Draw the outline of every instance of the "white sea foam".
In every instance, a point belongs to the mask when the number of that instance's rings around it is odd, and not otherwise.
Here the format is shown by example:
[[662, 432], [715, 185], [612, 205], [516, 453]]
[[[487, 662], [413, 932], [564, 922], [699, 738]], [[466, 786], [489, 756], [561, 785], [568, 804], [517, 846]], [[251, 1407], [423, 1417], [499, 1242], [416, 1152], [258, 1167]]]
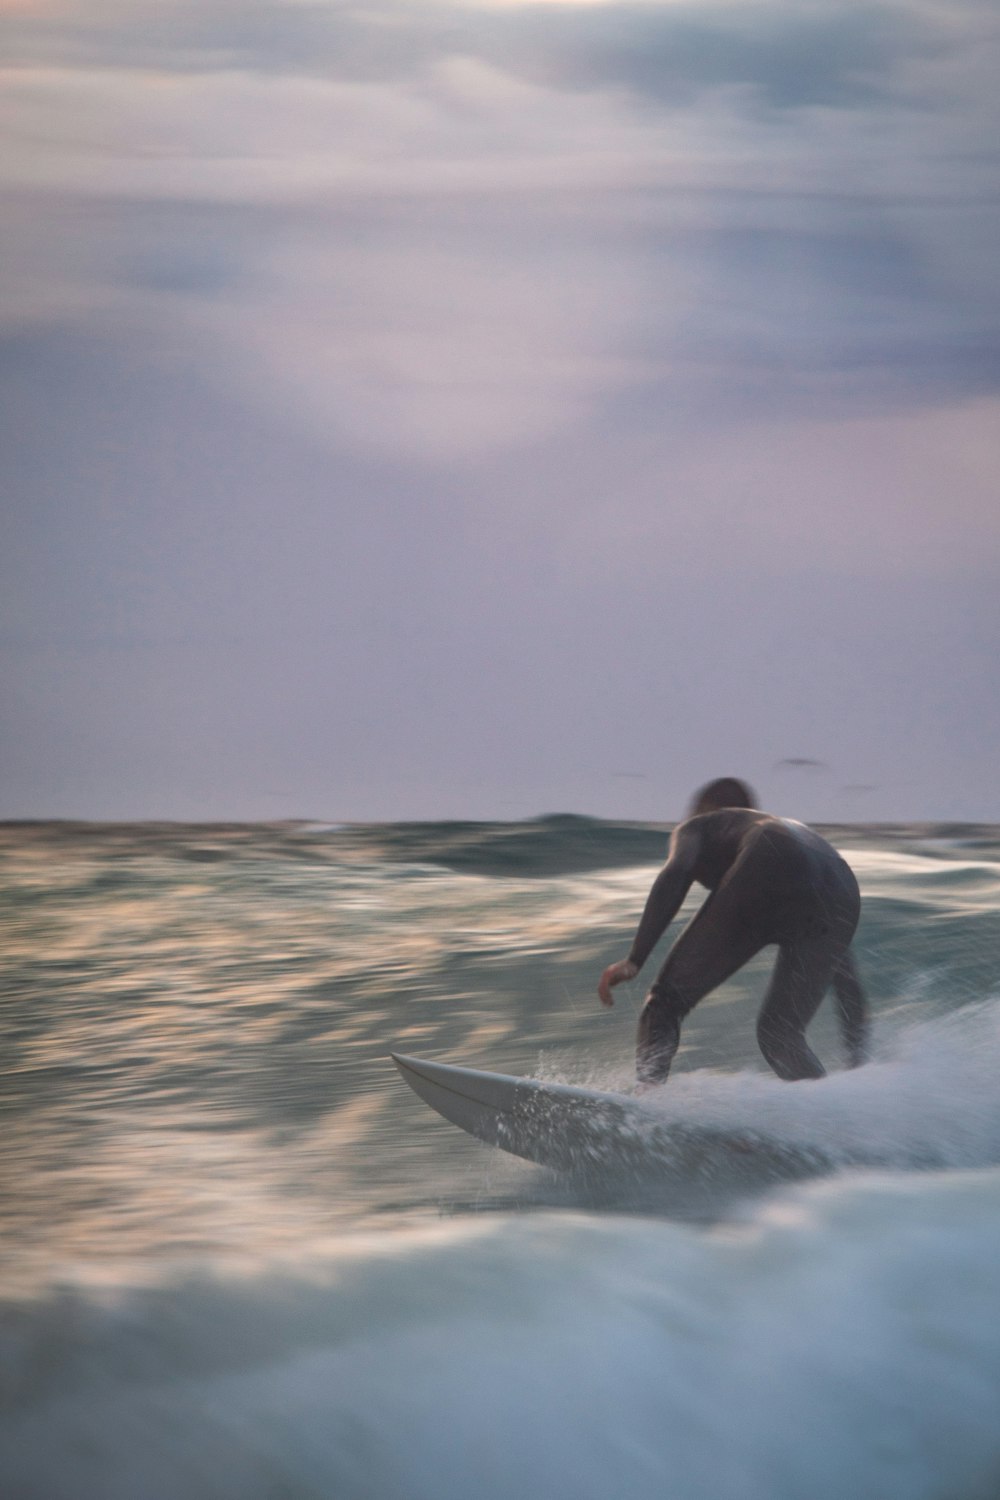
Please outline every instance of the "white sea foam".
[[726, 1074], [703, 1070], [675, 1076], [664, 1088], [642, 1097], [640, 1108], [658, 1123], [713, 1126], [727, 1131], [760, 1133], [800, 1149], [816, 1151], [832, 1162], [877, 1164], [893, 1167], [948, 1166], [960, 1168], [1000, 1164], [1000, 1001], [990, 1000], [920, 1022], [911, 1020], [898, 1031], [884, 1023], [875, 1061], [858, 1070], [833, 1073], [823, 1079], [792, 1086], [757, 1071]]
[[237, 1277], [232, 1266], [116, 1296], [78, 1289], [19, 1310], [20, 1337], [7, 1333], [0, 1480], [5, 1495], [50, 1500], [263, 1500], [267, 1497], [403, 1500], [507, 1500], [524, 1493], [579, 1500], [624, 1493], [636, 1500], [844, 1500], [994, 1500], [1000, 1480], [1000, 1172], [862, 1176], [791, 1190], [722, 1230], [706, 1233], [655, 1221], [546, 1215], [500, 1218], [390, 1236], [327, 1247], [284, 1267]]

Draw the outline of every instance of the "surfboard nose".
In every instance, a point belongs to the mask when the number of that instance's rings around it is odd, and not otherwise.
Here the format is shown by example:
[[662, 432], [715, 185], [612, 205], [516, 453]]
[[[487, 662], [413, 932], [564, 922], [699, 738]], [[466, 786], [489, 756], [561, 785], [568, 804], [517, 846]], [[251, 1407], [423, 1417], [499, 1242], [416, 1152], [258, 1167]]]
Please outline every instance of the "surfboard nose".
[[512, 1107], [519, 1080], [391, 1052], [391, 1057], [406, 1082], [421, 1099], [443, 1117], [490, 1144], [498, 1143], [498, 1119]]
[[423, 1098], [427, 1098], [426, 1090], [448, 1088], [455, 1089], [456, 1080], [453, 1075], [460, 1074], [461, 1070], [451, 1065], [435, 1062], [431, 1060], [393, 1052], [389, 1055], [405, 1081]]
[[522, 1079], [482, 1071], [392, 1052], [391, 1057], [405, 1080], [421, 1098], [452, 1120], [459, 1099], [494, 1112], [511, 1108]]
[[447, 1065], [441, 1064], [408, 1055], [391, 1052], [390, 1057], [404, 1076], [409, 1073], [432, 1078], [438, 1070], [446, 1069]]

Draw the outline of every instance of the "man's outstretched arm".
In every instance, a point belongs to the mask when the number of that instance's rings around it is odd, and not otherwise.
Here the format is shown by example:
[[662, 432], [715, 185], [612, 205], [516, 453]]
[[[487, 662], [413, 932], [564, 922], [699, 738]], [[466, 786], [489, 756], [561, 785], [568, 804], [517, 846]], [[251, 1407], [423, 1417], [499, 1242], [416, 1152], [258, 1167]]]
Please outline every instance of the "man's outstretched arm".
[[598, 989], [601, 1002], [607, 1006], [613, 1005], [611, 990], [619, 984], [635, 977], [679, 909], [694, 879], [694, 870], [698, 849], [698, 837], [683, 825], [675, 831], [667, 862], [651, 888], [628, 958], [611, 965], [604, 971]]

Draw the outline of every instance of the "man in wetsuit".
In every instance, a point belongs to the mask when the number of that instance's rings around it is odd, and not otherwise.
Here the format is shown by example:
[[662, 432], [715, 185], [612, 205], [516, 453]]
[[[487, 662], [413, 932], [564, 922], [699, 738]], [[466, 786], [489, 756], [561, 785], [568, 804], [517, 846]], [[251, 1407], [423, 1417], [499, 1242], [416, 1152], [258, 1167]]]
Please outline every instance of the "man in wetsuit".
[[868, 1005], [849, 949], [861, 909], [857, 881], [847, 864], [829, 844], [806, 826], [755, 810], [751, 789], [733, 777], [710, 782], [695, 796], [690, 817], [674, 830], [666, 864], [652, 887], [628, 957], [606, 968], [599, 985], [601, 1003], [611, 1007], [613, 987], [636, 976], [695, 881], [711, 894], [673, 946], [643, 1005], [638, 1030], [637, 1077], [644, 1083], [664, 1082], [679, 1044], [681, 1021], [706, 994], [715, 989], [767, 944], [779, 946], [777, 963], [757, 1021], [757, 1037], [765, 1059], [781, 1079], [822, 1078], [825, 1070], [805, 1041], [805, 1033], [831, 981], [850, 1067], [866, 1059], [869, 1027]]

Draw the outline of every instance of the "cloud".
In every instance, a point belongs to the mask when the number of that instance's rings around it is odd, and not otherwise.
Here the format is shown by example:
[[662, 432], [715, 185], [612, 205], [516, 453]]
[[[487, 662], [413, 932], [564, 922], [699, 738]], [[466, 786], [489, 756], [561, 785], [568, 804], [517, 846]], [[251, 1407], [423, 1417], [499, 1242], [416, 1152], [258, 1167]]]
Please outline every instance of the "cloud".
[[920, 15], [897, 6], [873, 4], [869, 6], [756, 4], [645, 5], [632, 3], [582, 7], [537, 8], [495, 36], [496, 51], [519, 67], [560, 86], [589, 89], [615, 87], [667, 106], [688, 105], [700, 95], [720, 89], [741, 89], [763, 106], [779, 110], [816, 106], [853, 107], [885, 96], [897, 66], [910, 57], [934, 54], [945, 45], [939, 32]]
[[[549, 245], [498, 230], [454, 226], [442, 243], [441, 226], [401, 214], [389, 235], [358, 219], [348, 229], [322, 218], [288, 245], [271, 244], [250, 309], [205, 307], [200, 332], [237, 340], [233, 370], [269, 370], [284, 410], [347, 445], [451, 459], [512, 441], [523, 443], [583, 420], [592, 404], [630, 376], [629, 361], [619, 352], [620, 324], [635, 296], [626, 268], [580, 244], [566, 245], [551, 230]], [[562, 275], [565, 258], [572, 259], [573, 276]]]
[[394, 450], [441, 461], [634, 416], [675, 426], [779, 409], [815, 418], [958, 402], [1000, 387], [1000, 302], [994, 269], [997, 233], [995, 41], [985, 9], [879, 4], [400, 5], [149, 4], [104, 1], [5, 16], [11, 62], [2, 79], [10, 145], [5, 167], [11, 261], [0, 289], [3, 321], [123, 322], [151, 346], [185, 337], [219, 380], [265, 407], [272, 399], [332, 445]]
[[246, 4], [239, 0], [105, 0], [98, 4], [67, 3], [7, 16], [7, 54], [12, 61], [199, 71], [227, 68], [366, 81], [402, 80], [421, 74], [444, 57], [466, 56], [551, 87], [591, 90], [611, 87], [670, 104], [688, 103], [702, 91], [745, 86], [774, 108], [794, 108], [809, 104], [852, 105], [880, 95], [899, 62], [949, 50], [952, 34], [929, 10], [897, 3], [845, 5], [822, 0], [759, 4], [651, 2], [530, 5], [414, 3], [410, 0], [385, 0], [361, 8], [334, 3]]

